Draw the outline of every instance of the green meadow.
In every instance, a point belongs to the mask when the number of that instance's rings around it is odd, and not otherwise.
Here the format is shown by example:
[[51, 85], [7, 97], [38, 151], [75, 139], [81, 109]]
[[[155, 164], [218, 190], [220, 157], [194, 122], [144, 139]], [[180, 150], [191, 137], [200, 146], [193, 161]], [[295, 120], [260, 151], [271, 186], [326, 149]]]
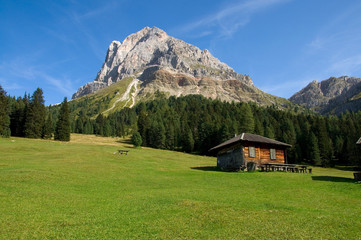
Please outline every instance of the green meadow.
[[[0, 138], [0, 239], [361, 239], [361, 185], [353, 180], [353, 172], [339, 169], [313, 168], [313, 174], [273, 172], [235, 173], [216, 171], [216, 158], [146, 148], [136, 149], [119, 138], [106, 138], [84, 135], [72, 135], [72, 141], [68, 143], [20, 138]], [[128, 155], [117, 155], [117, 149], [130, 150]]]

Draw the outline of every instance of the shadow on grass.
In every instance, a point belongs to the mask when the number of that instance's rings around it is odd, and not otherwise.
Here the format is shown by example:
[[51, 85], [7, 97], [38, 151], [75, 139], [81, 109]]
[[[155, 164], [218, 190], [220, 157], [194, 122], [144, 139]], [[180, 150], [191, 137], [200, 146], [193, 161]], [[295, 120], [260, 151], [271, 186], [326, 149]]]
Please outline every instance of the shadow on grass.
[[353, 180], [355, 179], [342, 177], [328, 176], [312, 176], [312, 180], [318, 181], [322, 181], [339, 182], [346, 182], [353, 183], [357, 181]]
[[221, 169], [216, 166], [204, 166], [202, 167], [192, 167], [190, 168], [194, 170], [209, 171], [216, 171], [223, 172]]
[[132, 141], [129, 139], [120, 139], [122, 140], [118, 140], [115, 142], [122, 144], [127, 144], [131, 146], [124, 146], [122, 147], [130, 149], [134, 148]]
[[359, 171], [360, 169], [358, 167], [354, 166], [335, 166], [336, 169], [346, 171]]

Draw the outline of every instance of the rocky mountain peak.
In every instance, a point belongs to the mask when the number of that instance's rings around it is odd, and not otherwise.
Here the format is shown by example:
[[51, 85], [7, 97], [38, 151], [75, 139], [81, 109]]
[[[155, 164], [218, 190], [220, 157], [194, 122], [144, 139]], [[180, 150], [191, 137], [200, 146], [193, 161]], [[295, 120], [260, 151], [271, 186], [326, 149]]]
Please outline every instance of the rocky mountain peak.
[[[292, 96], [289, 100], [297, 104], [299, 104], [309, 108], [312, 108], [319, 112], [323, 113], [336, 106], [336, 105], [343, 106], [344, 103], [351, 101], [354, 96], [360, 93], [361, 87], [361, 78], [351, 77], [346, 76], [342, 76], [337, 78], [333, 77], [319, 82], [315, 80], [310, 83], [304, 88]], [[352, 109], [357, 105], [353, 104]], [[342, 108], [337, 111], [342, 112]]]
[[111, 42], [108, 49], [104, 64], [98, 73], [94, 81], [89, 83], [82, 87], [73, 95], [73, 99], [96, 91], [128, 77], [144, 79], [143, 72], [148, 69], [158, 70], [162, 69], [174, 74], [181, 74], [198, 79], [207, 78], [219, 81], [236, 80], [241, 82], [246, 85], [253, 86], [252, 80], [248, 77], [237, 73], [230, 67], [224, 63], [220, 62], [217, 58], [213, 57], [207, 49], [202, 50], [181, 40], [171, 37], [164, 31], [156, 27], [146, 27], [139, 31], [130, 35], [124, 39], [122, 43], [115, 41]]

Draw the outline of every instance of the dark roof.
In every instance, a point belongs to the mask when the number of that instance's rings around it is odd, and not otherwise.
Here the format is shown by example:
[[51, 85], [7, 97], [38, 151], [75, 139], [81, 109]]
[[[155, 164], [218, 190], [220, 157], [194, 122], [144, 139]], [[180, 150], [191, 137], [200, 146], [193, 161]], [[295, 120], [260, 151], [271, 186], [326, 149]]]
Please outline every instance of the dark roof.
[[272, 145], [282, 146], [287, 147], [292, 147], [291, 145], [278, 141], [258, 135], [246, 133], [242, 133], [241, 135], [235, 136], [235, 137], [224, 142], [210, 149], [209, 151], [211, 151], [224, 148], [225, 147], [233, 144], [239, 142], [243, 142], [262, 143]]
[[361, 136], [358, 141], [357, 140], [356, 144], [361, 144]]

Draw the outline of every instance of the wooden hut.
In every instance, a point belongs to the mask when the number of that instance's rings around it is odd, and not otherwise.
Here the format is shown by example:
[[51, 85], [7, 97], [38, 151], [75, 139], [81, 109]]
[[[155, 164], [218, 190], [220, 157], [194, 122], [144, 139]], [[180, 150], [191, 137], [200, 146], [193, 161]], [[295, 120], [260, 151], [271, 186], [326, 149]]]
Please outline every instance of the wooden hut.
[[253, 162], [259, 165], [267, 163], [287, 163], [287, 159], [286, 148], [291, 147], [291, 145], [258, 135], [246, 133], [242, 133], [242, 134], [233, 138], [210, 149], [209, 151], [213, 151], [217, 152], [217, 166], [225, 170], [238, 170], [246, 167], [248, 162]]

